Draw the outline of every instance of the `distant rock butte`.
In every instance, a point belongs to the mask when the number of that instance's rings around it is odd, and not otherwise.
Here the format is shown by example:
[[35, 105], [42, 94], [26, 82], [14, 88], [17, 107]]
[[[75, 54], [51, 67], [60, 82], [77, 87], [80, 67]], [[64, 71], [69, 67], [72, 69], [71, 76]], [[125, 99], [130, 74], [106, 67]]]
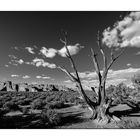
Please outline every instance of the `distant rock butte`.
[[24, 83], [20, 83], [16, 84], [11, 82], [13, 81], [7, 81], [5, 82], [0, 82], [0, 91], [5, 91], [20, 92], [20, 91], [27, 92], [36, 92], [51, 91], [74, 91], [74, 89], [69, 88], [63, 85], [59, 85], [47, 84], [32, 84]]

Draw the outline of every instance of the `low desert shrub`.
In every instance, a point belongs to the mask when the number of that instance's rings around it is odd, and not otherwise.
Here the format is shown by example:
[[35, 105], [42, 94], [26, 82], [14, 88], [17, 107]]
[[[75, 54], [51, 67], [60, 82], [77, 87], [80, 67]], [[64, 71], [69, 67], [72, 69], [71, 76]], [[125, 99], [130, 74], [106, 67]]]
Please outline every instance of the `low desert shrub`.
[[31, 108], [34, 109], [43, 109], [44, 105], [45, 107], [46, 102], [45, 101], [40, 99], [38, 99], [34, 100], [31, 104]]
[[50, 103], [49, 107], [52, 109], [58, 109], [66, 107], [65, 106], [64, 102], [58, 101]]
[[59, 113], [55, 110], [54, 109], [46, 108], [48, 109], [44, 109], [41, 113], [41, 118], [43, 122], [44, 123], [48, 125], [49, 126], [56, 126], [61, 122], [61, 118]]
[[15, 110], [13, 111], [19, 110], [19, 106], [15, 103], [11, 101], [7, 102], [3, 105], [3, 107], [4, 109], [8, 111]]
[[27, 99], [21, 100], [20, 101], [20, 105], [30, 105], [31, 101], [32, 103], [31, 99], [25, 98]]
[[125, 119], [127, 118], [121, 118], [123, 119], [119, 122], [118, 122], [117, 126], [122, 129], [133, 129], [140, 128], [140, 122], [139, 122], [135, 120], [130, 119], [132, 118]]
[[27, 107], [23, 107], [22, 109], [22, 113], [25, 115], [28, 114], [29, 110]]

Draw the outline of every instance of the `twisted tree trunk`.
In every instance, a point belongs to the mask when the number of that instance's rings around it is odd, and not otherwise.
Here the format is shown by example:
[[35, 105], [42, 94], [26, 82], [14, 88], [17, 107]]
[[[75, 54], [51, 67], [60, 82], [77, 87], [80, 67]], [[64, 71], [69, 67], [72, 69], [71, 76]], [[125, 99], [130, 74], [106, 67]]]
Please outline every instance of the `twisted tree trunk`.
[[[88, 105], [92, 111], [93, 112], [92, 119], [96, 120], [97, 122], [101, 122], [104, 124], [110, 122], [111, 118], [111, 117], [108, 112], [111, 102], [111, 100], [107, 101], [106, 99], [107, 99], [105, 90], [105, 86], [107, 77], [108, 71], [117, 58], [124, 52], [124, 50], [118, 55], [115, 57], [111, 49], [111, 60], [109, 64], [107, 66], [107, 59], [104, 51], [100, 43], [101, 41], [99, 37], [98, 38], [98, 45], [101, 53], [103, 57], [103, 63], [104, 61], [103, 70], [103, 74], [101, 74], [101, 69], [100, 71], [99, 64], [97, 58], [97, 56], [91, 48], [91, 51], [92, 55], [91, 55], [94, 65], [96, 73], [98, 77], [99, 84], [98, 88], [98, 92], [96, 94], [99, 96], [95, 99], [97, 100], [94, 102], [87, 96], [82, 86], [82, 84], [77, 70], [73, 59], [67, 47], [67, 34], [68, 33], [64, 32], [64, 37], [63, 41], [61, 38], [60, 40], [64, 45], [66, 49], [66, 55], [67, 57], [70, 61], [72, 67], [75, 72], [75, 75], [71, 74], [68, 70], [63, 67], [58, 66], [59, 69], [64, 72], [69, 76], [72, 81], [76, 83], [80, 93], [85, 101]], [[92, 87], [93, 92], [95, 92], [94, 87]]]

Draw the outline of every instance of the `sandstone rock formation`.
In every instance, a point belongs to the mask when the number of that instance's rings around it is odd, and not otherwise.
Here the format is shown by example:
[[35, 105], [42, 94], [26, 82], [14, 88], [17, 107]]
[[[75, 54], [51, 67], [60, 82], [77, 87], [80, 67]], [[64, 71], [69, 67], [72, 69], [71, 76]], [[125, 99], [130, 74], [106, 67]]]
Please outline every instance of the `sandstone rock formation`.
[[18, 84], [12, 83], [12, 81], [8, 81], [4, 82], [0, 82], [0, 91], [4, 91], [19, 92], [37, 92], [52, 91], [75, 91], [67, 87], [62, 85], [46, 84], [36, 84], [20, 83], [16, 83]]

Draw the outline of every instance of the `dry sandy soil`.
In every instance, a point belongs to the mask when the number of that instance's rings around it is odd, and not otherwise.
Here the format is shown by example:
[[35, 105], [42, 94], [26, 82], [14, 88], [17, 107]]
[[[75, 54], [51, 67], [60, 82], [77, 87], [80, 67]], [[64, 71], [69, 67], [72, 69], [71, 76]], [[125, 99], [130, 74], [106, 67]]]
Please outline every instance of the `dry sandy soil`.
[[[90, 119], [91, 115], [91, 111], [87, 108], [83, 108], [79, 105], [75, 106], [65, 108], [56, 110], [63, 116], [62, 122], [64, 123], [54, 128], [63, 129], [83, 129], [88, 128], [86, 129], [103, 128], [123, 128], [116, 125], [116, 122], [103, 126], [97, 126], [92, 119], [91, 121]], [[31, 118], [31, 115], [24, 115], [19, 111], [7, 113], [5, 116], [11, 118], [7, 121], [6, 119], [5, 121], [9, 124], [8, 128], [46, 128], [45, 125], [46, 124], [42, 124], [39, 119], [41, 110], [32, 110], [32, 112], [31, 112], [33, 116]], [[121, 112], [122, 114], [131, 109], [126, 105], [119, 105], [116, 107], [114, 107], [110, 109], [110, 112], [114, 112], [114, 110], [117, 115]], [[140, 125], [140, 113], [138, 112], [136, 113], [132, 113], [125, 115], [123, 115], [123, 119], [129, 119], [133, 122], [139, 122]], [[17, 125], [16, 123], [14, 127], [11, 126], [15, 123], [13, 119], [15, 117]], [[140, 128], [140, 126], [136, 127], [139, 128]]]
[[[67, 114], [71, 113], [72, 114], [77, 114], [77, 117], [82, 111], [83, 114], [80, 116], [81, 115], [79, 115], [79, 119], [81, 117], [81, 121], [78, 121], [73, 123], [69, 123], [63, 126], [61, 126], [56, 128], [67, 129], [88, 129], [103, 128], [116, 128], [116, 129], [120, 128], [117, 124], [117, 122], [111, 123], [107, 125], [103, 126], [97, 126], [94, 122], [94, 121], [89, 119], [91, 115], [91, 111], [87, 109], [83, 109], [79, 107], [81, 106], [76, 106], [68, 109], [67, 107], [67, 111], [65, 108], [65, 113]], [[132, 113], [128, 115], [124, 115], [123, 118], [124, 119], [128, 120], [129, 119], [134, 122], [136, 123], [139, 122], [140, 124], [140, 112], [138, 113]], [[127, 105], [118, 105], [118, 106], [111, 108], [110, 112], [116, 111], [121, 112], [119, 111], [124, 112], [130, 109]], [[136, 128], [140, 128], [140, 126], [138, 127]]]

